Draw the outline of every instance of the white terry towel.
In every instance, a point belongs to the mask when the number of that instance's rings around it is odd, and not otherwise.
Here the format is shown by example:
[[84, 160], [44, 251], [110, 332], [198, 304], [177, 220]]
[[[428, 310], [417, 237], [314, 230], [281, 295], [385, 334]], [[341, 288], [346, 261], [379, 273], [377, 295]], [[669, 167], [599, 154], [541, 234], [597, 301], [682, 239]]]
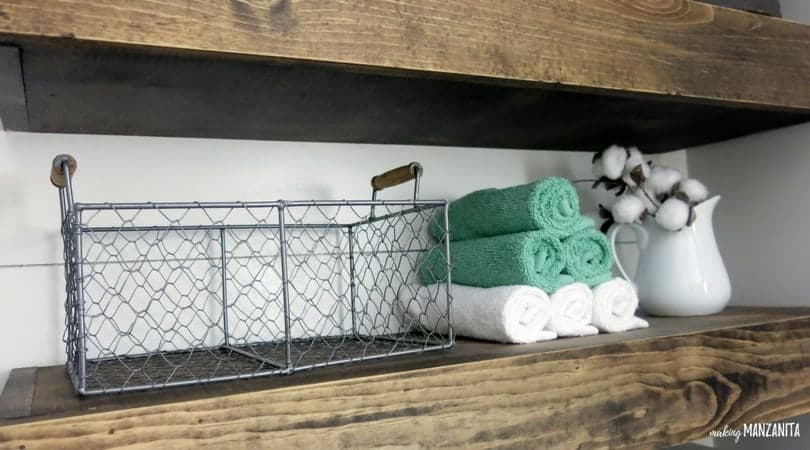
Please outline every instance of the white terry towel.
[[599, 330], [591, 325], [593, 310], [593, 294], [590, 288], [582, 283], [574, 283], [561, 287], [551, 295], [551, 317], [547, 329], [555, 332], [561, 337], [597, 335]]
[[[544, 329], [550, 318], [550, 301], [548, 295], [540, 289], [528, 286], [508, 286], [489, 288], [472, 287], [454, 284], [452, 287], [451, 318], [455, 334], [484, 340], [521, 344], [553, 339], [558, 336], [554, 333]], [[404, 307], [406, 316], [414, 320], [418, 320], [422, 327], [443, 334], [448, 332], [447, 315], [447, 294], [445, 285], [434, 284], [429, 286], [405, 286], [400, 289], [398, 296], [399, 303]]]
[[594, 288], [594, 303], [592, 324], [601, 331], [609, 333], [622, 332], [634, 329], [650, 327], [646, 320], [634, 316], [639, 302], [635, 287], [627, 281], [621, 278], [615, 278]]

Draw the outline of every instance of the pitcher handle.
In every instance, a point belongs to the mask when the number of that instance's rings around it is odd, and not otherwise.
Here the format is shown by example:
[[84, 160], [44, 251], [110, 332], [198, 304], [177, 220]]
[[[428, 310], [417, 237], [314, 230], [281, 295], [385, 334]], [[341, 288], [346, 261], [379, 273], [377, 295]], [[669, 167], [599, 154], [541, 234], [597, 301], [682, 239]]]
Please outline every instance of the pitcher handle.
[[619, 271], [624, 279], [631, 283], [635, 283], [628, 275], [620, 261], [618, 255], [616, 248], [616, 239], [623, 226], [629, 226], [634, 232], [636, 236], [639, 249], [642, 250], [647, 246], [649, 238], [648, 232], [640, 225], [633, 223], [619, 223], [609, 229], [608, 237], [615, 262]]

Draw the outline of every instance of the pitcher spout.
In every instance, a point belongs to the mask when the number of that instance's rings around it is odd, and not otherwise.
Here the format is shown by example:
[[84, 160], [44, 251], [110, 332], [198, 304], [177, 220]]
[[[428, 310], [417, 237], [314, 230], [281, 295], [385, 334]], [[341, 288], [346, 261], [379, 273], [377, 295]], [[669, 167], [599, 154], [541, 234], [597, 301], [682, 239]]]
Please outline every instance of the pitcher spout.
[[716, 206], [719, 201], [720, 201], [721, 197], [719, 194], [702, 202], [695, 207], [695, 210], [698, 216], [699, 217], [704, 216], [711, 220]]

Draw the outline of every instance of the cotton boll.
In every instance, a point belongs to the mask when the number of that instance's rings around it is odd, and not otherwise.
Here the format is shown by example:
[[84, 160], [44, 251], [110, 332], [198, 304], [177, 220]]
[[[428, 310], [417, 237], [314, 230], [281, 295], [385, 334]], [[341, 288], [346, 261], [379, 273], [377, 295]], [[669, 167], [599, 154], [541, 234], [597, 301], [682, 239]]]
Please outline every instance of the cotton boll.
[[661, 206], [658, 210], [655, 217], [657, 223], [663, 228], [672, 231], [677, 231], [685, 227], [689, 219], [690, 209], [688, 204], [681, 200], [676, 198], [668, 198]]
[[652, 168], [649, 176], [644, 185], [653, 195], [665, 194], [670, 192], [676, 183], [681, 180], [682, 176], [678, 170], [664, 166], [656, 166]]
[[627, 158], [627, 151], [625, 148], [614, 145], [604, 151], [601, 159], [605, 175], [612, 180], [618, 179], [622, 176]]
[[594, 180], [598, 180], [604, 176], [605, 176], [604, 167], [601, 159], [598, 159], [593, 163], [592, 168], [592, 173]]
[[643, 154], [641, 153], [637, 147], [632, 147], [627, 150], [628, 156], [626, 160], [623, 173], [626, 174], [630, 173], [637, 166], [645, 163]]
[[631, 187], [635, 187], [639, 185], [633, 176], [633, 172], [639, 167], [641, 167], [641, 183], [650, 175], [650, 167], [644, 160], [643, 154], [642, 154], [637, 147], [632, 147], [627, 150], [628, 156], [626, 160], [622, 176], [624, 183]]
[[632, 190], [632, 194], [640, 199], [644, 205], [648, 213], [655, 213], [658, 207], [642, 190], [637, 188]]
[[622, 179], [628, 186], [632, 187], [636, 187], [640, 184], [634, 178], [634, 171], [639, 170], [638, 168], [640, 167], [641, 175], [639, 181], [643, 182], [649, 177], [651, 170], [648, 164], [644, 162], [642, 162], [629, 171], [626, 171], [622, 177]]
[[625, 195], [616, 201], [612, 208], [612, 212], [615, 222], [620, 223], [632, 223], [639, 219], [645, 209], [645, 205], [639, 198], [634, 195]]
[[695, 179], [688, 179], [680, 181], [678, 191], [681, 192], [687, 196], [690, 202], [695, 203], [703, 202], [708, 196], [708, 190], [704, 184]]

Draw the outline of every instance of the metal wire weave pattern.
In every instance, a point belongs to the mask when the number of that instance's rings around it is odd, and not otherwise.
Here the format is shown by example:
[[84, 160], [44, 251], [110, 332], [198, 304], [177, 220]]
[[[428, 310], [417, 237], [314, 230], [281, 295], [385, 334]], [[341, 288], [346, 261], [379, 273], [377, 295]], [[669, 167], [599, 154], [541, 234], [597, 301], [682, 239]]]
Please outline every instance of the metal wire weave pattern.
[[[77, 393], [86, 394], [117, 392], [280, 374], [317, 367], [452, 347], [452, 331], [444, 334], [421, 327], [418, 315], [405, 313], [403, 298], [432, 292], [418, 287], [417, 275], [422, 254], [436, 246], [447, 252], [446, 239], [439, 244], [428, 236], [428, 226], [437, 220], [446, 231], [445, 201], [336, 201], [228, 203], [73, 203], [70, 187], [60, 190], [67, 298], [65, 339], [69, 373]], [[449, 284], [445, 279], [447, 296], [428, 298], [425, 306], [446, 312], [446, 323], [450, 323]]]

